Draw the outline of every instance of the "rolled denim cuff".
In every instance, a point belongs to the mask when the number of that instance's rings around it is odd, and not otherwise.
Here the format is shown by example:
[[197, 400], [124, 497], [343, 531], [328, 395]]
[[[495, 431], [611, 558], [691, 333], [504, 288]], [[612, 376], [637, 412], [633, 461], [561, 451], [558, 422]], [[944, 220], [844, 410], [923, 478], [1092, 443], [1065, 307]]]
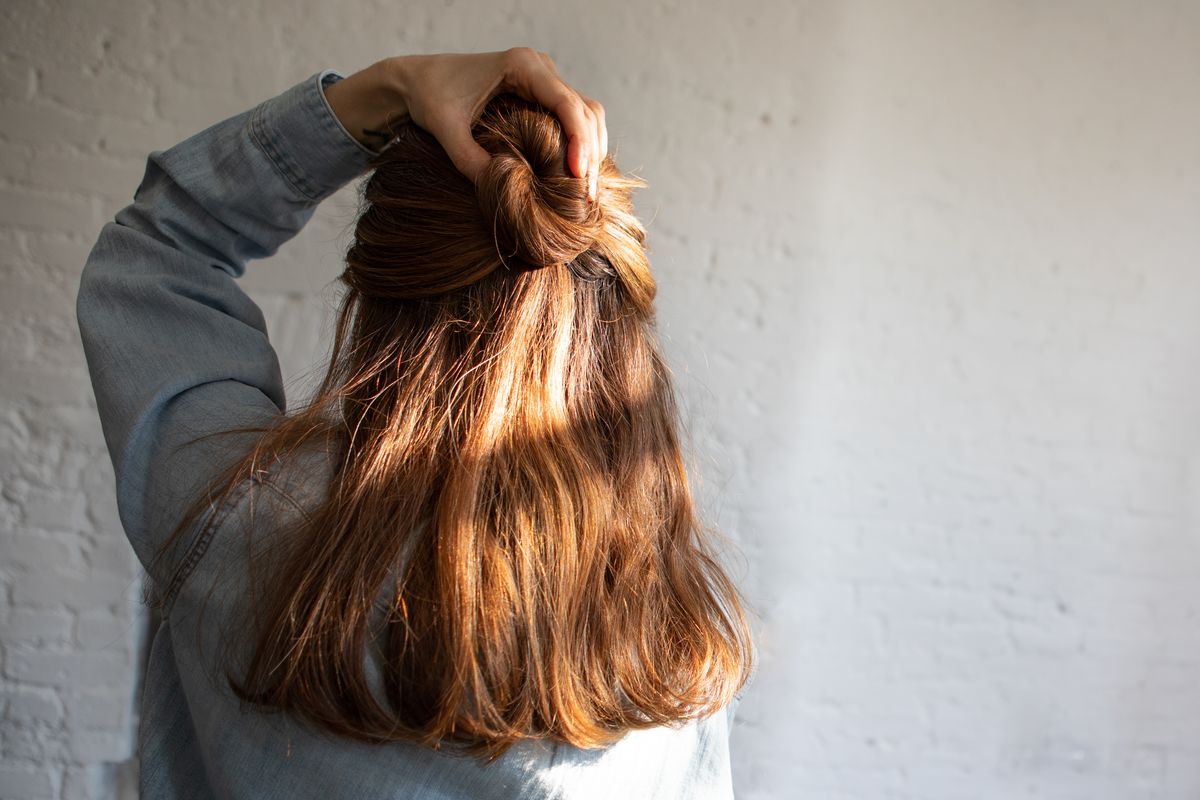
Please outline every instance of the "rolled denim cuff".
[[267, 156], [281, 175], [300, 197], [317, 203], [363, 173], [377, 154], [350, 135], [335, 115], [324, 94], [324, 88], [344, 78], [337, 70], [325, 69], [257, 106], [251, 116], [249, 131], [256, 144]]

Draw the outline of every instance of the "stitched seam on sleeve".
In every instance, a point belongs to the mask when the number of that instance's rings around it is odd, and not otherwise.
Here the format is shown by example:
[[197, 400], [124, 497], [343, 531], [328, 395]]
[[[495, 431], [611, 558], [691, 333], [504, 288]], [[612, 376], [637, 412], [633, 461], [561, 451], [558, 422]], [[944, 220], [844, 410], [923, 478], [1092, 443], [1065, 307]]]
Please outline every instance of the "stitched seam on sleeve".
[[171, 607], [182, 585], [208, 550], [215, 533], [235, 507], [239, 506], [253, 482], [247, 478], [232, 500], [226, 503], [213, 514], [177, 569], [166, 591], [164, 598], [164, 614], [169, 615]]
[[289, 494], [276, 485], [271, 479], [263, 477], [259, 479], [260, 484], [268, 487], [303, 516], [306, 522], [311, 522], [312, 518], [310, 514]]

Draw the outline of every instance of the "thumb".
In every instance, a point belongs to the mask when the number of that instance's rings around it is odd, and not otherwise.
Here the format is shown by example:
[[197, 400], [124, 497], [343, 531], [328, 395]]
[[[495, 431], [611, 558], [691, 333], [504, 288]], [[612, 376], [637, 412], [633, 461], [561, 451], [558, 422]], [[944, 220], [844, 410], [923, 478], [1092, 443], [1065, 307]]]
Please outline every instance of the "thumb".
[[460, 172], [475, 182], [482, 171], [489, 163], [491, 156], [473, 137], [468, 126], [464, 124], [450, 124], [432, 132]]

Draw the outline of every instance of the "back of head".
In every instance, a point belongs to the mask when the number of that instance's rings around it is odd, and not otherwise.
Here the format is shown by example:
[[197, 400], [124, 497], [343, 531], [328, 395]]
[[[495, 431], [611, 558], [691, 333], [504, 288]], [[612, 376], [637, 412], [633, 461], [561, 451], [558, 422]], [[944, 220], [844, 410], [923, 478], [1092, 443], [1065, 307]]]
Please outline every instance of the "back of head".
[[[293, 534], [258, 603], [261, 633], [247, 674], [229, 678], [241, 698], [255, 703], [298, 711], [324, 729], [366, 740], [410, 739], [432, 745], [453, 741], [495, 756], [520, 739], [549, 737], [583, 747], [607, 745], [629, 730], [704, 716], [724, 706], [744, 684], [750, 668], [750, 637], [737, 592], [711, 552], [695, 514], [679, 442], [673, 389], [653, 331], [654, 284], [630, 193], [643, 182], [620, 172], [611, 157], [601, 164], [597, 203], [587, 201], [585, 181], [566, 172], [566, 139], [555, 116], [514, 96], [500, 95], [487, 106], [474, 135], [494, 157], [476, 185], [460, 174], [432, 135], [411, 126], [376, 159], [342, 277], [348, 289], [339, 315], [330, 370], [312, 403], [264, 438], [257, 454], [282, 452], [323, 429], [341, 443], [337, 479], [304, 531]], [[369, 687], [363, 665], [373, 610], [384, 609], [382, 698]]]
[[618, 170], [612, 157], [602, 161], [597, 202], [587, 200], [585, 179], [572, 177], [566, 169], [567, 141], [558, 120], [548, 112], [511, 94], [494, 97], [474, 129], [475, 138], [493, 157], [475, 187], [453, 165], [434, 137], [416, 126], [407, 126], [399, 137], [377, 160], [363, 197], [368, 205], [359, 219], [355, 242], [348, 252], [345, 279], [350, 286], [369, 297], [403, 300], [444, 295], [478, 282], [500, 269], [506, 273], [501, 280], [514, 281], [521, 272], [556, 266], [581, 281], [599, 281], [625, 295], [624, 301], [644, 317], [650, 314], [655, 288], [644, 249], [645, 231], [633, 213], [631, 191], [645, 183]]

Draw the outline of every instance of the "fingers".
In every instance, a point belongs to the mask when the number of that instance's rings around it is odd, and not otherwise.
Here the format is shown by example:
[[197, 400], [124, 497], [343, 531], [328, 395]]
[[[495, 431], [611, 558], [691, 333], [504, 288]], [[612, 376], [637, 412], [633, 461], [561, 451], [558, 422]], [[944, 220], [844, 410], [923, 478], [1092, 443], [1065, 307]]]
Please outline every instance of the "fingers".
[[430, 122], [427, 128], [437, 139], [458, 169], [473, 182], [477, 182], [479, 175], [488, 164], [491, 156], [473, 137], [468, 121], [461, 119], [439, 118]]
[[608, 139], [606, 126], [605, 111], [603, 107], [599, 102], [585, 96], [580, 95], [590, 110], [595, 121], [597, 148], [593, 161], [591, 189], [592, 196], [595, 197], [598, 190], [598, 178], [600, 165], [607, 156], [608, 144]]
[[570, 146], [574, 148], [574, 156], [569, 152], [568, 157], [576, 177], [584, 177], [591, 174], [598, 148], [595, 123], [590, 110], [576, 94], [560, 81], [555, 89], [542, 95], [545, 99], [535, 98], [540, 103], [558, 116], [562, 122], [567, 133]]
[[607, 136], [601, 104], [585, 98], [565, 83], [559, 76], [551, 58], [547, 54], [528, 48], [515, 48], [507, 52], [511, 62], [505, 82], [520, 95], [549, 109], [561, 120], [568, 137], [568, 164], [575, 177], [588, 177], [588, 199], [596, 199], [599, 166], [607, 151]]

